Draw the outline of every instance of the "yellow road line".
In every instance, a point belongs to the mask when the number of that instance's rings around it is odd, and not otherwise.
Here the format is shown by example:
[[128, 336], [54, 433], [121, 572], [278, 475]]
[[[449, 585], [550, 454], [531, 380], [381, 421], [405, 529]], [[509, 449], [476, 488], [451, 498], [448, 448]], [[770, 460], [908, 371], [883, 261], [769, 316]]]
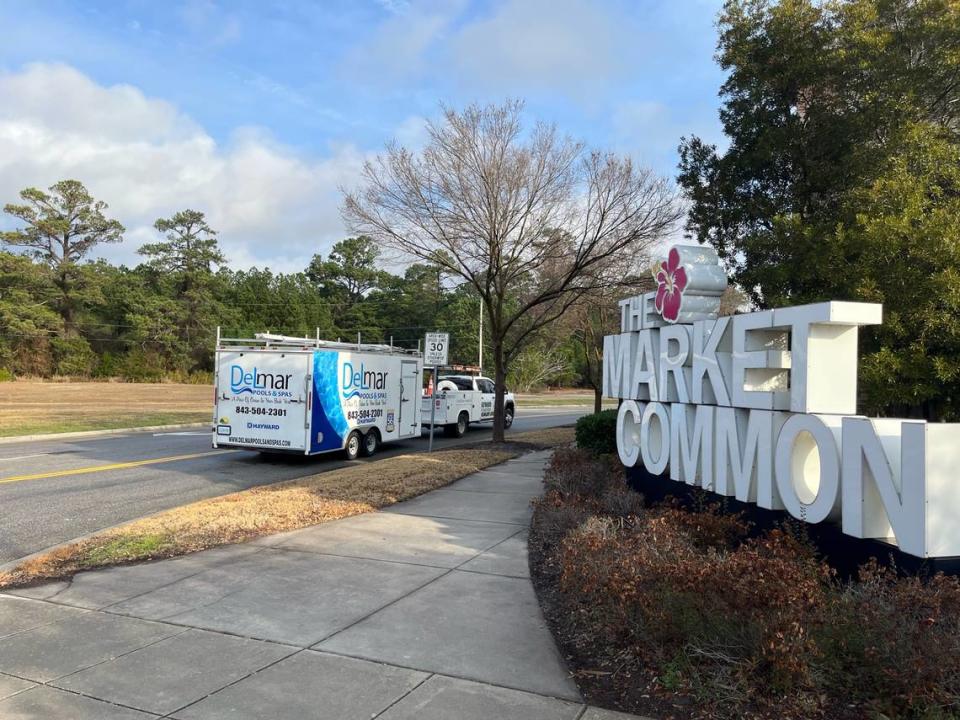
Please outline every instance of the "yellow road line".
[[236, 450], [213, 450], [206, 452], [164, 457], [104, 465], [84, 467], [57, 471], [0, 478], [0, 484], [4, 484], [23, 481], [60, 477], [114, 470], [125, 469], [155, 464], [186, 460], [226, 453], [237, 452]]

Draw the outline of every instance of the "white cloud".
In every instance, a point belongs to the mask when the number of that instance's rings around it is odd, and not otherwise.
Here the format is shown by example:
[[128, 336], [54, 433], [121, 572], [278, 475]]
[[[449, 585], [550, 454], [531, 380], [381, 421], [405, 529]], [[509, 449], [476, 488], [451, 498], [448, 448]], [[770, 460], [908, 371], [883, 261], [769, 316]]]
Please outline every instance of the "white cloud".
[[121, 246], [107, 246], [101, 251], [105, 257], [129, 263], [137, 262], [136, 247], [157, 237], [151, 227], [155, 219], [188, 207], [205, 212], [212, 227], [221, 231], [221, 242], [232, 266], [266, 265], [284, 271], [303, 269], [314, 252], [325, 251], [346, 233], [339, 215], [340, 186], [355, 184], [365, 156], [351, 144], [333, 148], [328, 157], [307, 160], [258, 129], [238, 129], [226, 144], [218, 143], [196, 123], [165, 101], [148, 98], [139, 89], [124, 85], [105, 87], [66, 65], [36, 64], [14, 73], [0, 73], [0, 204], [15, 201], [21, 188], [32, 186], [44, 188], [63, 178], [81, 179], [96, 197], [110, 204], [109, 214], [127, 226], [126, 240]]
[[405, 6], [404, 12], [390, 15], [373, 31], [372, 36], [347, 55], [346, 65], [352, 76], [374, 85], [392, 87], [397, 81], [425, 77], [455, 78], [458, 88], [468, 93], [485, 92], [527, 95], [558, 91], [578, 101], [591, 102], [615, 81], [628, 74], [635, 48], [635, 22], [627, 4], [603, 6], [591, 0], [498, 0], [487, 14], [472, 14], [474, 6], [461, 0], [415, 0]]
[[498, 91], [525, 92], [544, 89], [561, 91], [578, 99], [587, 99], [627, 72], [624, 54], [632, 45], [626, 16], [615, 16], [609, 9], [589, 0], [504, 0], [493, 14], [465, 25], [451, 41], [451, 52], [458, 68], [482, 88]]
[[427, 54], [446, 34], [450, 24], [462, 9], [464, 0], [434, 0], [406, 6], [402, 13], [392, 14], [377, 27], [367, 41], [359, 44], [346, 55], [344, 66], [348, 75], [381, 86], [389, 86], [396, 81], [412, 78], [430, 69]]

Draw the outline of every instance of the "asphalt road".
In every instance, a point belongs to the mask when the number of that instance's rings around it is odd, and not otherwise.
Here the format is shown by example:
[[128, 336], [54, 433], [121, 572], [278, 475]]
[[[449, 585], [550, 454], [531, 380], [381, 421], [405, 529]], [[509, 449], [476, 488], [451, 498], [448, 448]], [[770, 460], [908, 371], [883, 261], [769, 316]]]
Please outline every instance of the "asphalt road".
[[[118, 523], [197, 500], [340, 468], [346, 463], [337, 453], [309, 458], [298, 456], [270, 456], [251, 451], [212, 450], [209, 432], [136, 433], [75, 440], [46, 440], [0, 445], [0, 564]], [[569, 424], [589, 410], [569, 408], [528, 408], [519, 410], [512, 431], [524, 431]], [[460, 440], [446, 438], [439, 430], [434, 437], [435, 449], [491, 438], [490, 426], [478, 425]], [[395, 454], [425, 451], [428, 445], [426, 432], [422, 438], [386, 444], [373, 460]]]

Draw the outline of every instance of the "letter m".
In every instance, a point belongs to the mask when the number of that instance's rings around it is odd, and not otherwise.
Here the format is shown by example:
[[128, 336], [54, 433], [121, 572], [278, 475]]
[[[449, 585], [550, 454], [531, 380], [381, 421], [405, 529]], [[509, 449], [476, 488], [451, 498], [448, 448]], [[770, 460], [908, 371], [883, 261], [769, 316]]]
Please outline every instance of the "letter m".
[[635, 345], [637, 333], [622, 333], [615, 335], [609, 335], [604, 337], [602, 387], [602, 394], [607, 397], [616, 398], [625, 398], [629, 396], [628, 389], [630, 375], [633, 365], [633, 349]]

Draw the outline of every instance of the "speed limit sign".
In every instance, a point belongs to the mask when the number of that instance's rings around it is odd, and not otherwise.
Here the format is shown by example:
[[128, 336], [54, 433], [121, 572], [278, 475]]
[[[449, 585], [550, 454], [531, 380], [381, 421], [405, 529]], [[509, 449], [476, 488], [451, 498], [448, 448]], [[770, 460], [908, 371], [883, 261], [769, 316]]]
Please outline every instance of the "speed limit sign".
[[424, 357], [424, 366], [442, 366], [448, 363], [449, 333], [427, 333], [426, 337]]

